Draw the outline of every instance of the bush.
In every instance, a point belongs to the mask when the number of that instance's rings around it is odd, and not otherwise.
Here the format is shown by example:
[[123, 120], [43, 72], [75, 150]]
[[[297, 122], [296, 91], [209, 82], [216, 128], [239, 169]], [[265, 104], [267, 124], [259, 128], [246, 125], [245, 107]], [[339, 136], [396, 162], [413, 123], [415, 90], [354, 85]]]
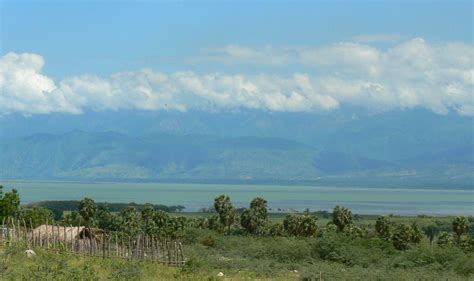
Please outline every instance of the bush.
[[293, 236], [310, 237], [317, 237], [318, 231], [317, 218], [311, 215], [307, 214], [301, 215], [289, 214], [284, 218], [283, 225], [285, 230], [288, 234]]
[[272, 224], [268, 226], [267, 225], [266, 234], [273, 237], [280, 236], [284, 236], [286, 233], [283, 224], [279, 223], [275, 223], [277, 224]]
[[208, 247], [214, 247], [216, 245], [216, 241], [214, 237], [215, 236], [209, 235], [205, 237], [201, 240], [201, 244]]
[[383, 217], [380, 217], [376, 220], [375, 227], [378, 237], [379, 237], [384, 240], [390, 240], [391, 236], [391, 224], [390, 220], [386, 217], [382, 216]]
[[203, 266], [204, 263], [199, 259], [195, 257], [190, 257], [185, 264], [181, 269], [181, 272], [186, 274], [190, 274], [198, 272]]
[[443, 246], [450, 245], [454, 244], [454, 236], [452, 233], [442, 232], [439, 236], [437, 242], [438, 246]]

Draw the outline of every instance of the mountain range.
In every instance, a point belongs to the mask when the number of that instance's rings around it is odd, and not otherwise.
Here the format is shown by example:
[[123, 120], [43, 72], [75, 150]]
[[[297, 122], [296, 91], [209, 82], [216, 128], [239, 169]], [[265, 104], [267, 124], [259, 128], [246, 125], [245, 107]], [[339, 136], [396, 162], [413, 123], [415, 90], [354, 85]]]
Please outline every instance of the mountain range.
[[346, 110], [329, 114], [244, 112], [234, 113], [121, 112], [104, 114], [97, 112], [79, 115], [17, 116], [3, 116], [0, 120], [1, 136], [0, 173], [1, 179], [84, 180], [93, 181], [143, 181], [314, 184], [372, 186], [472, 187], [474, 180], [472, 169], [474, 163], [473, 118], [454, 115], [442, 116], [427, 111], [419, 110], [379, 113], [369, 113]]

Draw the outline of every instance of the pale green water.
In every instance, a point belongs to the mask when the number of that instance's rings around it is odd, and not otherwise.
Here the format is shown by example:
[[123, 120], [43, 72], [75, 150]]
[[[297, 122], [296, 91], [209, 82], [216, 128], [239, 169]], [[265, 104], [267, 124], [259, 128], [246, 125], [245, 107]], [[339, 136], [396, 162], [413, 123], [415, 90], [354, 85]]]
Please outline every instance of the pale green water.
[[338, 204], [351, 208], [355, 213], [372, 214], [428, 214], [451, 215], [455, 214], [474, 215], [474, 190], [403, 189], [334, 187], [308, 186], [239, 185], [207, 184], [169, 184], [137, 183], [81, 183], [59, 182], [18, 182], [4, 181], [2, 184], [8, 189], [14, 188], [18, 189], [23, 203], [27, 203], [45, 200], [61, 200], [80, 199], [87, 196], [99, 202], [122, 202], [151, 203], [171, 205], [179, 204], [186, 206], [186, 211], [194, 211], [200, 208], [212, 206], [214, 198], [221, 194], [228, 194], [236, 206], [247, 206], [252, 198], [260, 196], [266, 199], [271, 208], [295, 209], [300, 210], [307, 208], [311, 210], [329, 210]]

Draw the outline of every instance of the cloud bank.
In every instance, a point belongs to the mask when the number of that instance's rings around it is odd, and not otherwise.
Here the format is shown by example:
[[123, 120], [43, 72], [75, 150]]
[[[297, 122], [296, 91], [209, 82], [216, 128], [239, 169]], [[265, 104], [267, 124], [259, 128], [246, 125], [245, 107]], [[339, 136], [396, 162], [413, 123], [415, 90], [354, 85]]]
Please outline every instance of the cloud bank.
[[243, 74], [178, 72], [172, 73], [157, 72], [149, 69], [138, 71], [118, 73], [105, 78], [92, 75], [75, 76], [56, 81], [41, 73], [45, 61], [40, 55], [8, 53], [0, 59], [0, 109], [2, 113], [43, 114], [58, 112], [78, 114], [86, 110], [118, 110], [125, 109], [148, 110], [174, 110], [183, 111], [194, 109], [211, 111], [241, 108], [288, 112], [313, 111], [329, 111], [344, 105], [358, 106], [377, 111], [399, 108], [423, 107], [443, 115], [451, 111], [463, 115], [474, 116], [474, 87], [473, 46], [462, 43], [446, 43], [438, 45], [431, 45], [419, 38], [401, 43], [383, 51], [361, 43], [340, 43], [325, 47], [275, 48], [271, 47], [255, 48], [232, 46], [214, 50], [208, 56], [199, 58], [200, 62], [209, 61], [228, 64], [253, 64], [280, 67], [291, 64], [301, 65], [302, 71], [288, 75], [266, 73], [257, 75]]

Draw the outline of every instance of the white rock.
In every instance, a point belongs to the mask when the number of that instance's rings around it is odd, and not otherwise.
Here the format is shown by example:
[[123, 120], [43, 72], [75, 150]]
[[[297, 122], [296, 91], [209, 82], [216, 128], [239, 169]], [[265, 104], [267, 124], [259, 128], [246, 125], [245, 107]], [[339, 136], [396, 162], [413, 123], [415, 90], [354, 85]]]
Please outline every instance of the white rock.
[[293, 270], [294, 273], [298, 273], [298, 270]]
[[219, 277], [223, 277], [225, 275], [221, 272], [220, 272], [216, 275]]
[[28, 258], [30, 258], [34, 256], [36, 256], [36, 254], [33, 250], [29, 249], [25, 251], [26, 254]]

